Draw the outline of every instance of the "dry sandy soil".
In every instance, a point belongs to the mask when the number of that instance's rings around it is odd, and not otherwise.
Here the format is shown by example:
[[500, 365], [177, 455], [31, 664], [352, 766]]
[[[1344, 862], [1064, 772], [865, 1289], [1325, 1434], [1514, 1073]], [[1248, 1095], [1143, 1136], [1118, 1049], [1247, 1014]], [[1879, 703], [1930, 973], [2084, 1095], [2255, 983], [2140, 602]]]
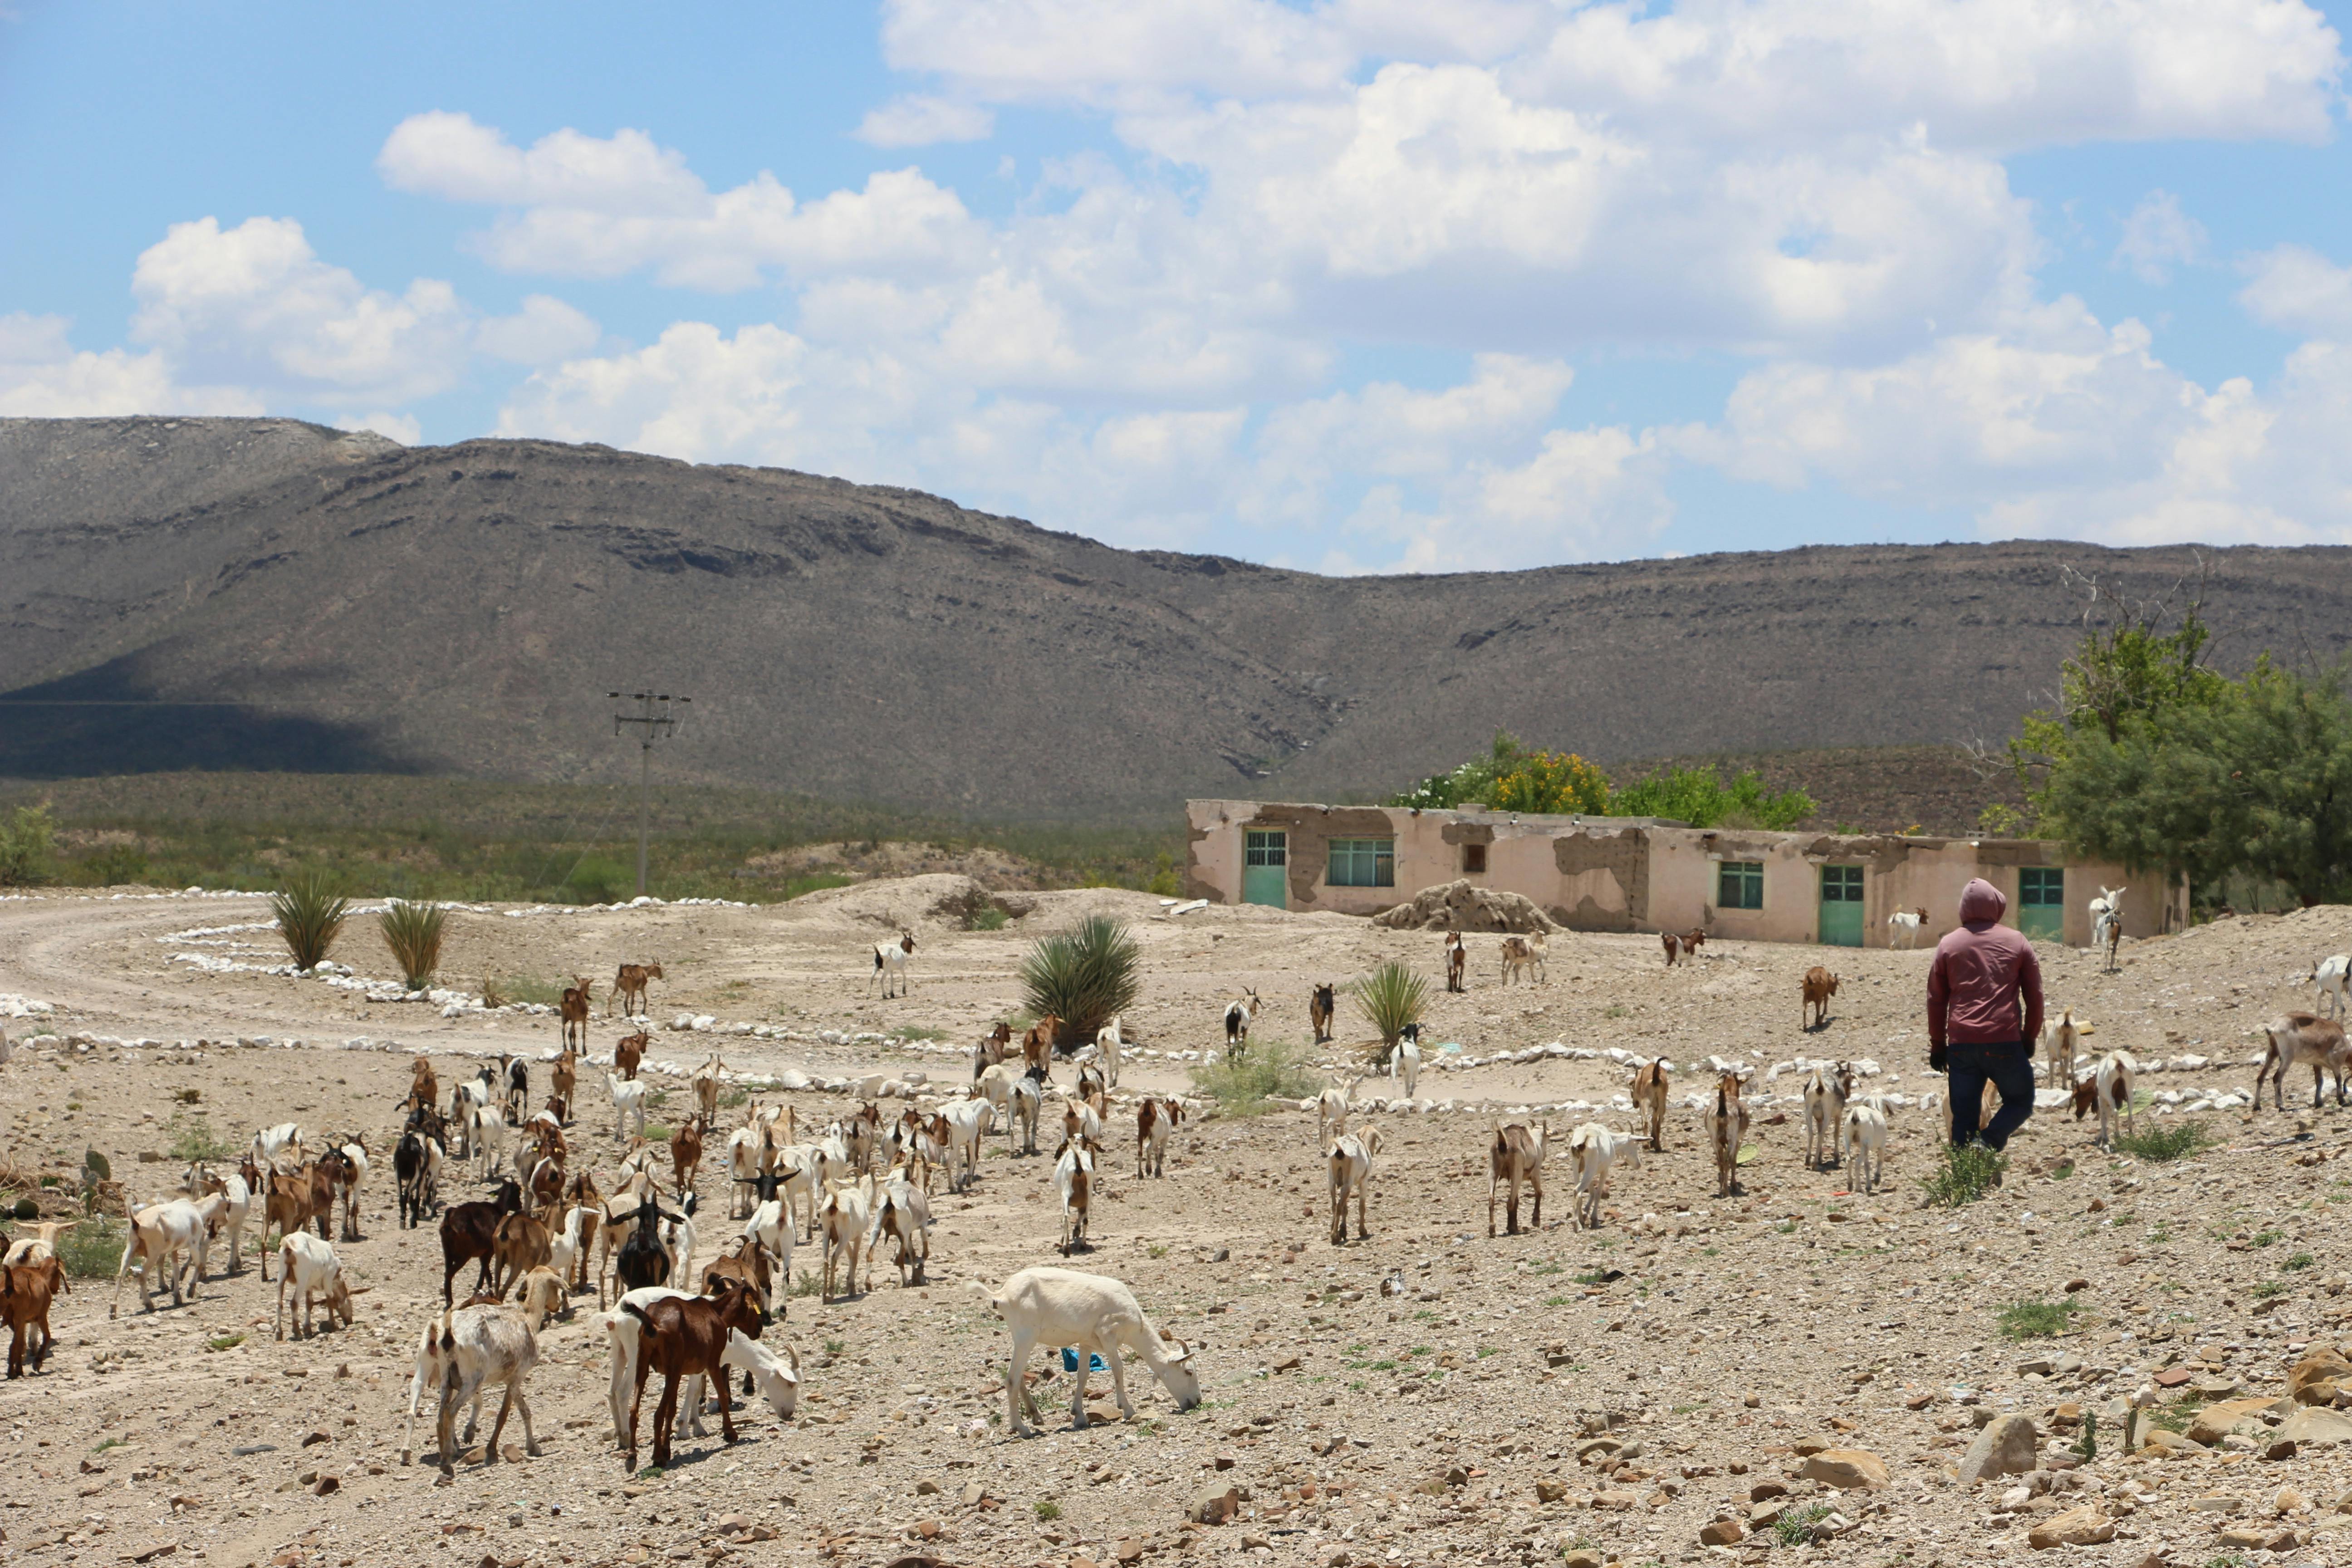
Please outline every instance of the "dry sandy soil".
[[[459, 1468], [454, 1484], [398, 1460], [415, 1339], [438, 1305], [436, 1233], [396, 1228], [388, 1157], [411, 1054], [552, 1050], [555, 1019], [379, 1001], [311, 979], [198, 967], [173, 954], [268, 963], [268, 931], [191, 932], [263, 920], [258, 899], [44, 895], [0, 900], [0, 1014], [36, 998], [53, 1011], [7, 1021], [18, 1048], [0, 1075], [0, 1147], [19, 1163], [66, 1170], [96, 1147], [141, 1201], [167, 1195], [179, 1173], [159, 1162], [178, 1089], [238, 1143], [263, 1122], [365, 1134], [379, 1157], [364, 1194], [364, 1239], [338, 1244], [365, 1293], [356, 1327], [304, 1343], [270, 1338], [274, 1287], [216, 1273], [190, 1305], [108, 1318], [110, 1281], [82, 1281], [58, 1307], [58, 1349], [41, 1374], [0, 1389], [15, 1480], [0, 1498], [0, 1560], [32, 1563], [133, 1561], [160, 1547], [215, 1563], [776, 1562], [1034, 1563], [1196, 1557], [1311, 1563], [1819, 1561], [1925, 1564], [2021, 1561], [2028, 1531], [2060, 1508], [2095, 1500], [2116, 1523], [2113, 1542], [2055, 1552], [2100, 1563], [2352, 1561], [2345, 1447], [2272, 1461], [2244, 1435], [2184, 1458], [2119, 1458], [2108, 1419], [2082, 1490], [2003, 1502], [2018, 1478], [1963, 1489], [1951, 1477], [1984, 1412], [2025, 1414], [2057, 1454], [2062, 1405], [2100, 1414], [2168, 1368], [2166, 1401], [2283, 1392], [2291, 1363], [2343, 1339], [2348, 1112], [2203, 1110], [2215, 1147], [2168, 1165], [2106, 1156], [2082, 1125], [2045, 1110], [2017, 1139], [2005, 1188], [1958, 1213], [1918, 1205], [1936, 1145], [1935, 1112], [1897, 1109], [1885, 1183], [1874, 1197], [1806, 1168], [1794, 1100], [1762, 1104], [1740, 1195], [1718, 1200], [1695, 1114], [1676, 1104], [1663, 1153], [1621, 1173], [1600, 1229], [1573, 1230], [1559, 1163], [1539, 1227], [1490, 1240], [1484, 1219], [1486, 1106], [1606, 1102], [1629, 1076], [1610, 1060], [1544, 1059], [1425, 1075], [1426, 1111], [1381, 1110], [1369, 1239], [1332, 1246], [1313, 1120], [1295, 1111], [1187, 1125], [1163, 1181], [1134, 1178], [1131, 1141], [1116, 1141], [1085, 1267], [1129, 1280], [1160, 1325], [1194, 1344], [1206, 1403], [1185, 1415], [1135, 1366], [1138, 1418], [1067, 1430], [1066, 1378], [1041, 1385], [1046, 1436], [1004, 1436], [1002, 1327], [968, 1287], [1057, 1257], [1049, 1161], [991, 1155], [969, 1196], [938, 1195], [929, 1288], [903, 1289], [886, 1262], [854, 1300], [795, 1297], [775, 1330], [801, 1352], [805, 1396], [793, 1422], [748, 1415], [739, 1447], [689, 1439], [667, 1476], [632, 1480], [606, 1432], [603, 1335], [591, 1297], [547, 1333], [531, 1388], [541, 1458]], [[835, 889], [783, 906], [457, 916], [446, 973], [608, 977], [621, 958], [662, 961], [653, 1015], [757, 1023], [791, 1037], [722, 1040], [730, 1070], [961, 1075], [961, 1049], [1019, 999], [1014, 968], [1028, 940], [1097, 909], [1133, 920], [1148, 975], [1128, 1031], [1154, 1053], [1211, 1047], [1223, 999], [1253, 985], [1271, 1005], [1257, 1037], [1304, 1039], [1306, 987], [1399, 955], [1435, 971], [1436, 939], [1341, 918], [1214, 908], [1172, 919], [1145, 896], [1101, 891], [1009, 895], [1023, 915], [993, 933], [930, 916], [969, 884], [939, 877]], [[1712, 1052], [1764, 1068], [1801, 1055], [1875, 1059], [1888, 1095], [1929, 1093], [1918, 1005], [1928, 954], [1721, 943], [1670, 972], [1653, 939], [1556, 934], [1545, 984], [1501, 989], [1491, 937], [1475, 939], [1470, 992], [1439, 998], [1428, 1036], [1474, 1059], [1547, 1043], [1669, 1055], [1679, 1068]], [[2324, 909], [2127, 946], [2120, 972], [2045, 948], [2051, 994], [2097, 1023], [2092, 1045], [2215, 1065], [2147, 1078], [2153, 1091], [2248, 1086], [2245, 1030], [2291, 1003], [2314, 957], [2352, 945], [2352, 910]], [[1700, 1544], [1712, 1521], [1827, 1502], [1835, 1539], [1788, 1546], [1768, 1523], [1731, 1547]], [[2035, 1342], [2003, 1338], [2000, 1310], [2079, 1282], [2072, 1333]], [[864, 947], [905, 922], [918, 934], [911, 998], [875, 998]], [[1842, 1494], [1797, 1474], [1821, 1444], [1876, 1454], [1887, 1484]], [[1826, 960], [1846, 979], [1826, 1029], [1801, 1032], [1798, 975]], [[583, 1081], [578, 1146], [609, 1169], [619, 1152], [608, 1102]], [[1187, 1508], [1212, 1477], [1246, 1490], [1239, 1520], [1190, 1527]], [[336, 953], [364, 976], [391, 969], [364, 919]], [[1181, 1062], [1139, 1056], [1126, 1089], [1184, 1088]], [[690, 1066], [713, 1042], [662, 1033], [652, 1057]], [[705, 1258], [727, 1195], [705, 1163]], [[814, 1088], [794, 1096], [804, 1119], [851, 1102]], [[2229, 1546], [2225, 1529], [2280, 1542], [2282, 1552]], [[597, 1055], [622, 1031], [598, 1017]]]

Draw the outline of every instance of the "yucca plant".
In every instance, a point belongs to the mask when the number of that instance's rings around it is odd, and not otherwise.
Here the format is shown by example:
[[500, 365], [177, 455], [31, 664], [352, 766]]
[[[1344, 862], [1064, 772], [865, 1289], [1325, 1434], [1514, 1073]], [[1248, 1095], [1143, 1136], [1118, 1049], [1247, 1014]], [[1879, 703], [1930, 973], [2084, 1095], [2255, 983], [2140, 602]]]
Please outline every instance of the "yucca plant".
[[297, 969], [308, 972], [323, 961], [341, 931], [348, 910], [348, 900], [332, 892], [323, 873], [310, 872], [288, 879], [270, 900], [270, 908]]
[[438, 966], [446, 918], [444, 907], [433, 902], [418, 903], [397, 900], [390, 901], [379, 920], [383, 942], [398, 965], [409, 991], [427, 989]]
[[1139, 948], [1123, 923], [1107, 916], [1089, 916], [1070, 933], [1045, 938], [1033, 944], [1023, 962], [1021, 972], [1028, 1010], [1041, 1016], [1050, 1011], [1062, 1021], [1056, 1046], [1074, 1041], [1089, 1041], [1112, 1016], [1132, 1006], [1139, 994]]
[[1350, 982], [1348, 990], [1353, 1002], [1381, 1037], [1381, 1046], [1373, 1059], [1376, 1066], [1385, 1068], [1404, 1029], [1423, 1021], [1429, 992], [1427, 979], [1402, 963], [1391, 961]]

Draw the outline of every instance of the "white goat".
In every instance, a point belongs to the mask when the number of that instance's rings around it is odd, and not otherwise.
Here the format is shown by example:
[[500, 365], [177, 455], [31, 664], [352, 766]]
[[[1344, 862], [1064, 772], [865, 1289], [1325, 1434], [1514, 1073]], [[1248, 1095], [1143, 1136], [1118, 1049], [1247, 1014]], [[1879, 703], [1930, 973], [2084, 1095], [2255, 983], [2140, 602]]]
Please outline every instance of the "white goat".
[[1392, 1086], [1401, 1085], [1403, 1097], [1409, 1100], [1417, 1094], [1417, 1085], [1423, 1065], [1422, 1052], [1416, 1039], [1401, 1039], [1391, 1053], [1388, 1068]]
[[[439, 1391], [437, 1423], [439, 1468], [445, 1476], [453, 1475], [456, 1447], [472, 1443], [478, 1426], [480, 1393], [491, 1384], [503, 1384], [504, 1395], [489, 1440], [484, 1447], [486, 1466], [499, 1462], [499, 1445], [509, 1411], [521, 1415], [527, 1452], [539, 1456], [524, 1385], [540, 1355], [536, 1335], [522, 1313], [503, 1305], [479, 1305], [446, 1310], [425, 1327], [418, 1345], [411, 1387], [409, 1418], [401, 1450], [402, 1464], [413, 1458], [413, 1434], [422, 1395], [428, 1386]], [[472, 1405], [464, 1433], [452, 1444], [452, 1427], [456, 1410]]]
[[2044, 1024], [2041, 1043], [2048, 1057], [2052, 1085], [2071, 1088], [2075, 1080], [2075, 1069], [2082, 1032], [2070, 1006], [2063, 1010], [2060, 1019]]
[[488, 1105], [468, 1108], [468, 1135], [479, 1180], [488, 1181], [493, 1162], [508, 1152], [511, 1142], [511, 1129], [505, 1120], [502, 1107]]
[[1888, 1126], [1884, 1110], [1874, 1098], [1850, 1103], [1845, 1109], [1843, 1121], [1853, 1163], [1849, 1185], [1857, 1180], [1864, 1192], [1874, 1194], [1883, 1174], [1883, 1150], [1888, 1135]]
[[859, 1295], [857, 1274], [872, 1209], [872, 1179], [869, 1175], [853, 1184], [828, 1181], [824, 1196], [818, 1205], [818, 1228], [823, 1247], [823, 1273], [822, 1303], [831, 1304], [837, 1258], [846, 1257], [847, 1272], [845, 1295]]
[[886, 1237], [897, 1243], [894, 1263], [899, 1273], [902, 1289], [910, 1282], [918, 1286], [926, 1284], [925, 1267], [929, 1254], [928, 1235], [931, 1221], [927, 1200], [919, 1189], [905, 1178], [903, 1166], [893, 1170], [879, 1189], [866, 1247], [870, 1258]]
[[1096, 1166], [1094, 1146], [1082, 1139], [1066, 1142], [1057, 1155], [1055, 1174], [1062, 1217], [1060, 1249], [1066, 1257], [1086, 1244], [1086, 1230], [1089, 1216]]
[[646, 1122], [646, 1110], [648, 1087], [644, 1081], [636, 1079], [619, 1080], [607, 1073], [606, 1078], [616, 1117], [615, 1138], [625, 1140], [633, 1135], [643, 1138]]
[[941, 1110], [949, 1127], [950, 1191], [958, 1193], [966, 1190], [976, 1174], [980, 1164], [982, 1137], [992, 1126], [993, 1109], [984, 1098], [950, 1102]]
[[1609, 1185], [1615, 1164], [1622, 1160], [1627, 1166], [1639, 1168], [1641, 1150], [1641, 1138], [1632, 1134], [1621, 1134], [1599, 1123], [1583, 1123], [1573, 1129], [1568, 1136], [1567, 1148], [1577, 1173], [1577, 1187], [1572, 1210], [1577, 1228], [1597, 1228], [1601, 1219], [1601, 1206], [1609, 1195]]
[[1372, 1156], [1379, 1152], [1381, 1140], [1378, 1128], [1369, 1128], [1359, 1133], [1343, 1134], [1328, 1145], [1325, 1152], [1331, 1213], [1331, 1240], [1334, 1245], [1344, 1245], [1346, 1238], [1346, 1205], [1351, 1191], [1357, 1205], [1357, 1236], [1360, 1240], [1368, 1238], [1367, 1217], [1369, 1178]]
[[2275, 1108], [2284, 1110], [2284, 1080], [2288, 1069], [2307, 1065], [2314, 1072], [2314, 1110], [2322, 1106], [2324, 1077], [2332, 1070], [2336, 1077], [2339, 1106], [2345, 1102], [2345, 1079], [2347, 1068], [2352, 1068], [2352, 1045], [2342, 1024], [2333, 1019], [2292, 1012], [2264, 1026], [2269, 1043], [2256, 1079], [2256, 1107], [2265, 1079], [2272, 1084]]
[[917, 943], [911, 933], [902, 932], [899, 938], [889, 942], [874, 944], [873, 970], [869, 977], [869, 993], [877, 976], [882, 982], [882, 996], [887, 999], [892, 995], [895, 984], [896, 994], [904, 995], [908, 993], [909, 960]]
[[1118, 1085], [1124, 1041], [1121, 1027], [1121, 1016], [1115, 1014], [1110, 1022], [1097, 1032], [1096, 1042], [1100, 1060], [1109, 1087], [1115, 1088]]
[[1076, 1352], [1078, 1370], [1072, 1384], [1072, 1427], [1086, 1427], [1085, 1394], [1092, 1357], [1098, 1354], [1110, 1369], [1118, 1407], [1130, 1421], [1136, 1413], [1127, 1390], [1121, 1350], [1130, 1351], [1149, 1367], [1183, 1411], [1200, 1404], [1200, 1384], [1189, 1363], [1192, 1352], [1178, 1341], [1172, 1353], [1127, 1284], [1108, 1278], [1049, 1266], [1019, 1270], [995, 1293], [975, 1280], [969, 1288], [983, 1296], [1007, 1324], [1013, 1342], [1005, 1384], [1010, 1428], [1018, 1436], [1035, 1431], [1024, 1416], [1024, 1405], [1034, 1408], [1024, 1387], [1027, 1360], [1035, 1347], [1071, 1347]]
[[1925, 921], [1927, 911], [1923, 909], [1894, 911], [1888, 918], [1889, 949], [1900, 947], [1907, 951], [1915, 946]]
[[217, 1227], [226, 1246], [228, 1259], [226, 1272], [232, 1275], [241, 1272], [242, 1231], [251, 1214], [251, 1191], [239, 1172], [225, 1170], [215, 1173], [201, 1164], [190, 1166], [184, 1174], [183, 1190], [194, 1197], [216, 1193], [222, 1195], [225, 1206]]
[[1827, 1068], [1817, 1067], [1807, 1079], [1803, 1090], [1807, 1129], [1807, 1168], [1820, 1170], [1843, 1162], [1843, 1112], [1853, 1087], [1853, 1075], [1846, 1063], [1840, 1062]]
[[275, 1339], [285, 1339], [286, 1296], [290, 1283], [298, 1306], [297, 1338], [308, 1339], [314, 1333], [311, 1319], [314, 1301], [323, 1298], [329, 1327], [339, 1320], [347, 1328], [354, 1320], [351, 1291], [331, 1246], [303, 1230], [286, 1235], [279, 1247], [280, 1274], [278, 1283]]
[[2318, 1014], [2324, 1009], [2326, 1016], [2341, 1017], [2347, 1010], [2347, 1002], [2352, 1002], [2352, 954], [2336, 954], [2316, 962], [2306, 982], [2316, 985], [2314, 1011]]
[[[152, 1205], [129, 1215], [130, 1232], [118, 1270], [117, 1286], [108, 1316], [116, 1317], [122, 1281], [134, 1263], [140, 1265], [142, 1311], [152, 1311], [159, 1270], [167, 1278], [174, 1308], [197, 1298], [209, 1247], [211, 1231], [226, 1206], [220, 1194], [213, 1194], [200, 1199], [178, 1199]], [[182, 1254], [188, 1255], [184, 1297], [183, 1290]]]
[[1360, 1076], [1345, 1086], [1333, 1085], [1326, 1088], [1318, 1099], [1318, 1148], [1328, 1147], [1334, 1136], [1346, 1131], [1353, 1093], [1364, 1079]]
[[1031, 1155], [1037, 1154], [1036, 1133], [1042, 1105], [1042, 1092], [1035, 1079], [1024, 1076], [1013, 1080], [1007, 1089], [1007, 1154], [1013, 1152], [1015, 1130], [1022, 1132], [1022, 1152]]

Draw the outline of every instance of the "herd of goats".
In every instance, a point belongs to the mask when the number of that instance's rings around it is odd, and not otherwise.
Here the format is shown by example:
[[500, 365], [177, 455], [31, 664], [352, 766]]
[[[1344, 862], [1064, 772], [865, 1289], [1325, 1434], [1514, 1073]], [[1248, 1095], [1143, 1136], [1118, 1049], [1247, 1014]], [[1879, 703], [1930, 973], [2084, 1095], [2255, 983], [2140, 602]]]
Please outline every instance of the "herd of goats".
[[[1064, 1257], [1083, 1249], [1126, 1041], [1116, 1016], [1066, 1056], [1064, 1022], [1049, 1014], [1019, 1036], [1002, 1022], [975, 1047], [965, 1092], [889, 1117], [873, 1099], [804, 1138], [793, 1106], [722, 1093], [726, 1066], [716, 1052], [688, 1078], [694, 1106], [666, 1141], [646, 1137], [645, 1026], [618, 1041], [604, 1077], [624, 1154], [610, 1176], [576, 1156], [575, 1090], [586, 1055], [590, 985], [581, 979], [563, 996], [562, 1048], [534, 1110], [530, 1063], [510, 1056], [442, 1088], [430, 1057], [416, 1057], [393, 1157], [403, 1230], [438, 1219], [445, 1300], [418, 1340], [403, 1461], [425, 1394], [437, 1394], [437, 1460], [445, 1476], [477, 1433], [486, 1390], [504, 1390], [482, 1463], [496, 1464], [509, 1415], [520, 1416], [527, 1449], [538, 1453], [526, 1390], [545, 1321], [593, 1288], [609, 1345], [612, 1436], [635, 1470], [644, 1385], [661, 1373], [651, 1462], [667, 1466], [674, 1439], [703, 1435], [705, 1404], [715, 1394], [724, 1437], [734, 1441], [730, 1375], [784, 1418], [796, 1409], [801, 1366], [792, 1347], [761, 1342], [793, 1293], [794, 1246], [820, 1248], [819, 1294], [857, 1296], [887, 1244], [902, 1286], [925, 1283], [935, 1179], [960, 1194], [978, 1180], [983, 1141], [1002, 1122], [1008, 1153], [1037, 1154], [1040, 1125], [1060, 1121], [1054, 1163]], [[361, 1241], [360, 1192], [372, 1163], [364, 1134], [317, 1142], [291, 1122], [257, 1131], [235, 1170], [190, 1165], [177, 1198], [131, 1208], [112, 1305], [134, 1269], [146, 1311], [166, 1288], [175, 1307], [195, 1297], [215, 1240], [226, 1240], [229, 1274], [242, 1271], [243, 1230], [259, 1213], [262, 1280], [277, 1259], [278, 1335], [310, 1336], [315, 1315], [349, 1326], [355, 1295], [329, 1233]], [[1099, 1357], [1131, 1416], [1121, 1352], [1134, 1354], [1185, 1409], [1200, 1400], [1188, 1347], [1157, 1329], [1125, 1283], [1102, 1276], [1045, 1266], [1020, 1270], [998, 1291], [972, 1285], [1005, 1320], [1013, 1343], [1004, 1384], [1010, 1429], [1033, 1432], [1025, 1365], [1037, 1346], [1076, 1351], [1071, 1421], [1083, 1427], [1087, 1370]], [[1587, 1122], [1566, 1133], [1577, 1228], [1600, 1226], [1613, 1169], [1663, 1149], [1671, 1063], [1660, 1057], [1637, 1066], [1630, 1086], [1639, 1132]], [[2352, 956], [2315, 964], [2319, 1001], [2273, 1022], [2255, 1091], [2267, 1081], [2281, 1110], [2287, 1070], [2312, 1068], [2315, 1108], [2330, 1073], [2342, 1106], [2352, 1054], [2341, 1019], [2352, 990]], [[1808, 1167], [1852, 1164], [1853, 1181], [1874, 1192], [1889, 1129], [1883, 1098], [1860, 1095], [1845, 1063], [1816, 1063], [1802, 1084]], [[12, 1331], [8, 1376], [38, 1372], [50, 1347], [49, 1302], [68, 1287], [55, 1245], [75, 1221], [21, 1224], [0, 1268], [0, 1309]], [[1350, 1198], [1362, 1240], [1378, 1127], [1350, 1124], [1362, 1078], [1312, 1100], [1328, 1184], [1331, 1243], [1345, 1245]], [[2042, 1036], [2053, 1084], [2071, 1087], [2075, 1117], [2097, 1111], [2103, 1144], [2131, 1120], [2137, 1063], [2126, 1050], [2105, 1051], [2077, 1076], [2082, 1024], [2068, 1008]], [[1519, 1234], [1522, 1188], [1539, 1228], [1549, 1125], [1520, 1117], [1490, 1124], [1488, 1234]], [[1738, 1191], [1738, 1158], [1749, 1127], [1745, 1069], [1721, 1071], [1698, 1107], [1721, 1197]], [[720, 1146], [732, 1233], [698, 1270], [698, 1178], [725, 1101], [747, 1107]], [[1181, 1099], [1132, 1096], [1138, 1180], [1163, 1175], [1168, 1144], [1188, 1117]], [[1806, 1030], [1826, 1029], [1839, 976], [1815, 965], [1801, 979]], [[1543, 979], [1544, 937], [1503, 938], [1504, 981]], [[1386, 1051], [1385, 1071], [1412, 1100], [1421, 1064], [1418, 1029], [1406, 1027]], [[1223, 1009], [1227, 1056], [1240, 1060], [1263, 1004], [1249, 991]], [[642, 1012], [659, 965], [624, 965], [613, 989], [627, 1017]], [[443, 1175], [461, 1163], [492, 1196], [443, 1205]], [[1312, 986], [1307, 1013], [1318, 1045], [1331, 1038], [1336, 988]], [[877, 970], [902, 984], [912, 939], [877, 946]], [[1466, 947], [1450, 932], [1443, 953], [1449, 990], [1466, 985]], [[1704, 932], [1664, 935], [1667, 965], [1694, 958]], [[469, 1264], [478, 1274], [462, 1304], [453, 1286]], [[1057, 1064], [1076, 1073], [1069, 1090], [1055, 1086]]]

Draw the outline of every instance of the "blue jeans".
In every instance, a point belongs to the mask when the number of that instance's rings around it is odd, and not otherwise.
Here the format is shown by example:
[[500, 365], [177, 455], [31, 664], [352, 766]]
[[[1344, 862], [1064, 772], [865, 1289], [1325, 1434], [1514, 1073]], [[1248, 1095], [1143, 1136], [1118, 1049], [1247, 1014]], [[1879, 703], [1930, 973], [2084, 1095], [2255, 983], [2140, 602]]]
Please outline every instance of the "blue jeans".
[[[2030, 1054], [2023, 1041], [1978, 1044], [1948, 1043], [1947, 1047], [1948, 1089], [1951, 1122], [1951, 1142], [1960, 1146], [1978, 1140], [1997, 1152], [2004, 1147], [2012, 1132], [2033, 1113], [2035, 1086]], [[1979, 1130], [1982, 1093], [1988, 1080], [1997, 1088], [2000, 1103], [1990, 1124]]]

